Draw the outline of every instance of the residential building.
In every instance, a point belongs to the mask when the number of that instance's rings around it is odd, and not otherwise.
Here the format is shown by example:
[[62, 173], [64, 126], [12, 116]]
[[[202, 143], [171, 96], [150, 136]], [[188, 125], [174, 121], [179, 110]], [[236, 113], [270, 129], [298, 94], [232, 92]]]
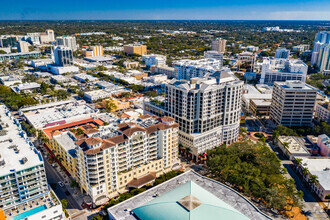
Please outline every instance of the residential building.
[[175, 68], [166, 66], [157, 66], [156, 70], [155, 71], [156, 73], [163, 74], [168, 76], [168, 78], [174, 78], [175, 76]]
[[[47, 145], [64, 159], [63, 164], [79, 184], [82, 191], [86, 192], [94, 205], [102, 205], [110, 199], [128, 190], [128, 188], [138, 188], [151, 183], [160, 175], [173, 169], [177, 169], [180, 165], [178, 157], [178, 124], [174, 122], [174, 118], [166, 117], [160, 118], [144, 115], [137, 119], [125, 120], [119, 118], [111, 114], [105, 114], [102, 118], [110, 125], [102, 126], [103, 122], [99, 119], [86, 120], [68, 124], [43, 130], [44, 134], [48, 140]], [[78, 134], [74, 133], [76, 127], [82, 129], [84, 134]]]
[[253, 203], [236, 191], [218, 181], [205, 177], [191, 170], [160, 184], [153, 187], [144, 192], [137, 195], [114, 206], [108, 208], [108, 212], [110, 220], [117, 220], [121, 219], [130, 220], [146, 219], [150, 220], [163, 219], [183, 220], [196, 219], [219, 220], [220, 219], [237, 219], [244, 220], [251, 219], [266, 220], [271, 218], [263, 213], [253, 205]]
[[[6, 106], [0, 104], [0, 122], [1, 120], [0, 151], [0, 207], [7, 219], [26, 219], [30, 220], [37, 219], [60, 219], [64, 218], [62, 207], [58, 199], [48, 186], [44, 165], [43, 157], [30, 140], [17, 119], [12, 116], [9, 110]], [[52, 201], [51, 205], [48, 201]]]
[[319, 42], [324, 44], [325, 42], [325, 44], [330, 43], [330, 32], [326, 31], [323, 31], [316, 33], [315, 37], [315, 41], [313, 42]]
[[221, 38], [217, 38], [213, 40], [212, 41], [211, 46], [211, 50], [214, 51], [221, 52], [219, 53], [224, 53], [226, 49], [226, 44], [227, 40]]
[[318, 52], [318, 56], [316, 64], [319, 69], [320, 72], [322, 72], [326, 70], [330, 70], [330, 45], [328, 44], [325, 44], [321, 45]]
[[179, 79], [179, 80], [183, 79], [190, 80], [191, 78], [198, 77], [202, 77], [208, 74], [211, 74], [221, 70], [222, 69], [222, 61], [214, 59], [206, 59], [194, 60], [184, 59], [186, 60], [182, 60], [174, 62], [173, 61], [173, 65], [175, 69], [175, 78]]
[[296, 59], [275, 59], [267, 58], [265, 59], [264, 59], [262, 64], [261, 73], [260, 83], [263, 84], [273, 85], [274, 82], [278, 81], [297, 80], [304, 82], [305, 82], [308, 69], [308, 67], [302, 60]]
[[311, 62], [312, 64], [316, 64], [319, 68], [319, 64], [322, 62], [319, 59], [323, 57], [323, 55], [322, 54], [320, 58], [320, 51], [322, 46], [326, 46], [325, 47], [330, 43], [330, 32], [324, 31], [320, 31], [322, 32], [318, 32], [315, 36], [314, 44], [312, 54]]
[[109, 89], [101, 90], [97, 90], [89, 91], [84, 93], [84, 99], [88, 102], [95, 102], [95, 101], [107, 98], [109, 98], [113, 95], [118, 94], [124, 92], [128, 92], [131, 90], [127, 90], [123, 87], [119, 86], [115, 86], [115, 87]]
[[300, 159], [302, 159], [302, 166], [303, 168], [307, 168], [309, 172], [307, 175], [304, 175], [304, 178], [308, 183], [310, 175], [316, 175], [318, 180], [318, 184], [312, 184], [312, 189], [319, 197], [322, 201], [327, 202], [326, 198], [324, 197], [330, 194], [330, 160], [329, 158], [316, 157], [318, 158], [307, 158], [305, 157]]
[[74, 36], [65, 36], [61, 37], [57, 37], [56, 40], [56, 45], [58, 46], [70, 48], [72, 51], [76, 51], [78, 48], [76, 41], [76, 37]]
[[323, 135], [319, 135], [317, 139], [317, 146], [318, 146], [320, 150], [320, 154], [325, 157], [330, 157], [330, 138], [325, 134], [321, 134]]
[[247, 52], [248, 51], [255, 52], [259, 51], [259, 47], [250, 45], [246, 47]]
[[97, 56], [95, 57], [103, 56], [103, 46], [91, 46], [93, 47], [83, 49], [83, 51], [82, 52], [85, 57], [93, 57]]
[[148, 55], [143, 55], [142, 58], [142, 62], [144, 62], [146, 66], [147, 67], [149, 68], [154, 65], [157, 66], [166, 66], [166, 56], [164, 55], [155, 54], [152, 54]]
[[143, 72], [136, 70], [131, 70], [127, 72], [127, 75], [134, 77], [136, 80], [139, 80], [143, 78], [144, 77], [148, 77], [148, 73]]
[[0, 37], [0, 47], [4, 48], [11, 47], [15, 47], [18, 41], [17, 36], [13, 35], [3, 35], [1, 36]]
[[173, 79], [169, 84], [165, 84], [165, 100], [162, 105], [144, 102], [144, 106], [145, 112], [149, 112], [158, 115], [165, 115], [173, 117], [180, 124], [179, 139], [180, 143], [185, 148], [189, 148], [192, 155], [196, 160], [198, 155], [223, 143], [230, 144], [236, 142], [238, 136], [240, 123], [241, 105], [243, 82], [236, 78], [233, 73], [223, 70], [209, 75], [202, 78], [191, 78], [190, 81]]
[[73, 54], [72, 49], [71, 49], [67, 47], [56, 46], [53, 50], [54, 53], [55, 63], [58, 66], [63, 66], [61, 67], [68, 66], [72, 66], [73, 64]]
[[330, 123], [330, 105], [327, 103], [317, 103], [316, 105], [315, 112], [315, 116], [316, 120], [320, 121], [318, 122], [323, 122]]
[[130, 44], [128, 45], [124, 45], [124, 52], [129, 55], [131, 55], [136, 54], [141, 56], [145, 54], [146, 54], [147, 50], [147, 47], [145, 45], [137, 44]]
[[18, 52], [23, 53], [29, 52], [29, 48], [30, 44], [28, 42], [24, 41], [19, 41], [18, 44]]
[[79, 73], [81, 74], [77, 74], [73, 76], [73, 78], [80, 81], [81, 82], [92, 82], [100, 80], [98, 78], [88, 74], [84, 73]]
[[221, 60], [219, 61], [223, 62], [223, 53], [216, 51], [205, 51], [204, 54], [204, 58], [206, 59], [210, 59]]
[[280, 48], [276, 50], [275, 54], [275, 58], [280, 59], [288, 59], [290, 55], [290, 50], [288, 50], [284, 48]]
[[55, 41], [55, 37], [54, 32], [52, 29], [46, 29], [45, 33], [47, 34], [50, 42], [54, 42]]
[[275, 82], [273, 90], [271, 108], [270, 117], [276, 124], [280, 124], [284, 126], [312, 126], [312, 122], [314, 109], [316, 98], [317, 90], [313, 87], [303, 82], [299, 81], [288, 81], [284, 82]]
[[138, 68], [140, 65], [140, 63], [136, 61], [124, 61], [123, 64], [124, 67], [129, 68], [127, 69]]
[[303, 45], [298, 45], [293, 47], [292, 50], [298, 52], [304, 52], [310, 49], [310, 45], [306, 44], [301, 44]]
[[252, 98], [251, 100], [250, 98], [250, 103], [249, 108], [253, 115], [258, 116], [269, 116], [270, 113], [271, 99], [262, 99]]

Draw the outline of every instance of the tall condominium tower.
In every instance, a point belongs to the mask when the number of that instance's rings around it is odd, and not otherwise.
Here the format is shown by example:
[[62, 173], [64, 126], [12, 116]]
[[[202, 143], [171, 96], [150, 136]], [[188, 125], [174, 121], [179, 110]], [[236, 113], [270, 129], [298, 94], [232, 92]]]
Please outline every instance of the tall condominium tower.
[[284, 48], [280, 48], [276, 50], [275, 54], [275, 58], [277, 58], [288, 59], [290, 55], [290, 50], [288, 50]]
[[321, 72], [325, 70], [330, 70], [330, 45], [328, 44], [324, 44], [320, 46], [318, 54], [317, 63], [316, 63], [318, 67]]
[[55, 64], [59, 66], [69, 66], [73, 65], [73, 56], [72, 49], [64, 47], [56, 46], [58, 47], [54, 47], [53, 51], [55, 60]]
[[67, 47], [71, 49], [73, 50], [71, 51], [75, 51], [79, 48], [77, 48], [76, 39], [74, 36], [66, 36], [62, 37], [57, 37], [56, 40], [56, 45], [59, 46]]
[[211, 46], [211, 50], [213, 51], [217, 51], [223, 53], [225, 52], [226, 48], [226, 44], [227, 40], [221, 38], [217, 38], [213, 40], [212, 41]]
[[309, 85], [303, 82], [299, 81], [288, 81], [284, 82], [274, 82], [271, 106], [270, 117], [276, 124], [280, 124], [286, 126], [311, 126], [312, 124], [313, 113], [316, 100], [317, 90]]
[[241, 102], [243, 82], [236, 78], [232, 72], [223, 71], [219, 71], [202, 78], [192, 78], [190, 81], [173, 79], [170, 83], [165, 86], [165, 102], [163, 107], [150, 103], [145, 103], [145, 111], [158, 115], [167, 115], [172, 117], [180, 124], [179, 141], [184, 147], [188, 147], [195, 158], [200, 154], [223, 143], [231, 144], [237, 140], [239, 131], [241, 107]]

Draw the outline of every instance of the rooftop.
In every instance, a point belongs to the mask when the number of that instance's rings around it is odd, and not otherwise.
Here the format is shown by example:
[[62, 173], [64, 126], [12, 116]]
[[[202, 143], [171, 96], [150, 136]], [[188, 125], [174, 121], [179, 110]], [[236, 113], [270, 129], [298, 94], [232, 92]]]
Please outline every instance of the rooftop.
[[302, 165], [303, 167], [307, 167], [309, 171], [312, 175], [314, 175], [318, 176], [318, 179], [320, 186], [321, 184], [325, 191], [329, 191], [330, 189], [330, 160], [329, 158], [319, 157], [317, 158], [301, 158], [302, 160]]
[[150, 189], [115, 206], [108, 208], [108, 213], [115, 219], [123, 219], [127, 220], [146, 219], [151, 220], [158, 219], [163, 220], [168, 219], [179, 220], [190, 219], [206, 219], [210, 220], [215, 219], [241, 219], [251, 219], [258, 220], [271, 218], [262, 213], [250, 202], [240, 194], [228, 187], [218, 182], [198, 174], [193, 171], [189, 171]]
[[289, 148], [287, 149], [290, 153], [294, 155], [295, 154], [299, 154], [301, 157], [302, 155], [309, 156], [310, 154], [308, 150], [307, 150], [305, 146], [305, 142], [301, 140], [297, 137], [291, 136], [280, 136], [278, 139], [282, 144], [286, 142], [287, 143], [289, 144]]
[[4, 105], [0, 105], [0, 169], [0, 176], [2, 176], [11, 173], [12, 168], [17, 171], [29, 168], [35, 166], [43, 164], [43, 160], [41, 155], [36, 149], [33, 144], [29, 139], [26, 134], [22, 129], [17, 119], [12, 116], [9, 111]]

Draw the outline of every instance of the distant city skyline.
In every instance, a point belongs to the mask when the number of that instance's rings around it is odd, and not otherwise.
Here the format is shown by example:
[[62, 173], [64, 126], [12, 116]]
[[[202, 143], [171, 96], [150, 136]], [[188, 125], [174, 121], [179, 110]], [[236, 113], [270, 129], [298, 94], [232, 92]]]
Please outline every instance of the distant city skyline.
[[181, 0], [174, 0], [150, 1], [152, 0], [138, 1], [126, 0], [125, 2], [117, 1], [96, 0], [92, 1], [82, 0], [58, 0], [52, 4], [47, 1], [36, 0], [32, 3], [27, 1], [17, 0], [14, 5], [11, 1], [3, 1], [0, 8], [0, 20], [72, 20], [76, 19], [81, 20], [180, 20], [330, 20], [330, 2], [325, 0], [304, 0], [300, 1], [296, 0], [288, 1], [281, 0], [273, 1], [264, 1], [260, 0], [250, 1], [238, 0], [234, 1], [214, 0], [195, 1]]

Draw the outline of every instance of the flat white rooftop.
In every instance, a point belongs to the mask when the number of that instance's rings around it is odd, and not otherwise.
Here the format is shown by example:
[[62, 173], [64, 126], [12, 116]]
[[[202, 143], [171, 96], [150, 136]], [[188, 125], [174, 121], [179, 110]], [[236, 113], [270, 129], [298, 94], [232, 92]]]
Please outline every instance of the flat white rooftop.
[[310, 173], [314, 175], [318, 176], [319, 183], [324, 189], [325, 190], [330, 190], [330, 158], [324, 158], [320, 157], [318, 158], [301, 158], [302, 160], [302, 165], [303, 167], [307, 167]]
[[12, 116], [4, 105], [0, 105], [0, 123], [1, 127], [0, 132], [0, 161], [4, 161], [4, 165], [0, 165], [0, 177], [5, 175], [10, 174], [12, 169], [16, 169], [16, 171], [27, 169], [31, 167], [37, 166], [43, 164], [43, 160], [41, 155], [36, 149], [25, 133], [22, 129], [18, 121]]

